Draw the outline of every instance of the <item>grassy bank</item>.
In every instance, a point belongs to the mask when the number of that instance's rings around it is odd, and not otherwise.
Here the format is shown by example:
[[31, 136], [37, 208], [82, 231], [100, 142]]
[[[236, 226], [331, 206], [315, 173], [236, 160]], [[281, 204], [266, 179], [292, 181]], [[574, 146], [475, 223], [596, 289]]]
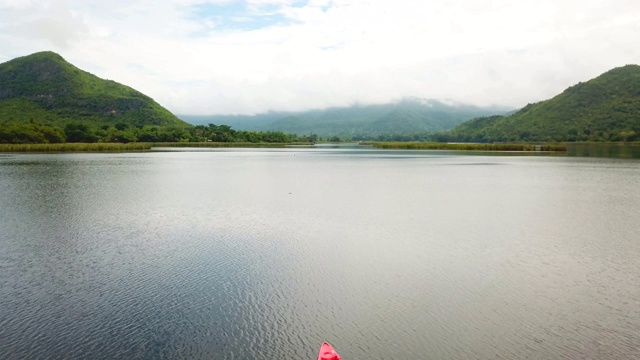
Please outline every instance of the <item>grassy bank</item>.
[[125, 144], [119, 143], [58, 143], [54, 144], [0, 144], [0, 152], [128, 152], [149, 150], [151, 147], [151, 143], [129, 143]]
[[[169, 142], [165, 143], [71, 143], [49, 144], [0, 144], [0, 152], [128, 152], [147, 151], [154, 147], [165, 147], [218, 148], [222, 147], [229, 148], [283, 148], [289, 146], [308, 146], [312, 143], [261, 143], [239, 142]], [[435, 150], [497, 151], [534, 151], [567, 152], [567, 147], [562, 144], [541, 145], [519, 144], [495, 144], [461, 143], [412, 142], [368, 142], [362, 144], [384, 149]]]
[[209, 147], [214, 148], [223, 147], [266, 148], [281, 148], [292, 145], [313, 145], [310, 143], [262, 143], [240, 142], [177, 142], [155, 143], [140, 143], [129, 143], [125, 144], [119, 143], [68, 143], [46, 144], [0, 144], [0, 152], [98, 152], [128, 152], [147, 151], [154, 147]]
[[520, 144], [504, 144], [500, 143], [494, 144], [470, 143], [448, 143], [426, 142], [369, 142], [364, 144], [373, 146], [377, 148], [388, 149], [432, 150], [445, 150], [500, 151], [540, 151], [567, 152], [566, 146], [562, 144], [548, 144], [542, 145]]

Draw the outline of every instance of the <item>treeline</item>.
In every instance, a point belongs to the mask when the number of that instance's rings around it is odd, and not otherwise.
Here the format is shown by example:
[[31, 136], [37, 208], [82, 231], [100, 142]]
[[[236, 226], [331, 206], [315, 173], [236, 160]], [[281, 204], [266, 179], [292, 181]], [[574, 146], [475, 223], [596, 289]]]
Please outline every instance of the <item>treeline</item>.
[[431, 140], [441, 142], [466, 142], [481, 143], [506, 142], [631, 142], [640, 140], [640, 123], [635, 119], [636, 125], [629, 119], [626, 124], [621, 118], [618, 122], [598, 122], [594, 124], [580, 124], [580, 120], [562, 122], [558, 121], [548, 125], [541, 120], [537, 121], [521, 121], [517, 118], [521, 114], [517, 114], [510, 117], [496, 116], [471, 119], [450, 131], [431, 134]]
[[293, 143], [297, 142], [314, 143], [320, 140], [317, 134], [304, 135], [300, 136], [295, 134], [289, 134], [279, 131], [265, 131], [256, 132], [241, 130], [235, 130], [227, 125], [222, 125], [208, 124], [207, 126], [203, 125], [199, 125], [187, 129], [191, 137], [188, 141], [205, 142], [203, 141], [222, 142], [239, 142], [262, 143]]
[[278, 131], [257, 132], [245, 131], [237, 131], [226, 125], [217, 125], [213, 124], [190, 127], [132, 126], [122, 123], [111, 125], [106, 124], [98, 127], [92, 127], [83, 123], [69, 123], [63, 127], [28, 123], [11, 123], [0, 125], [0, 143], [7, 144], [87, 143], [107, 142], [116, 143], [145, 142], [238, 142], [261, 143], [293, 143], [298, 142], [313, 143], [320, 140], [316, 134], [300, 136], [293, 134], [288, 134]]

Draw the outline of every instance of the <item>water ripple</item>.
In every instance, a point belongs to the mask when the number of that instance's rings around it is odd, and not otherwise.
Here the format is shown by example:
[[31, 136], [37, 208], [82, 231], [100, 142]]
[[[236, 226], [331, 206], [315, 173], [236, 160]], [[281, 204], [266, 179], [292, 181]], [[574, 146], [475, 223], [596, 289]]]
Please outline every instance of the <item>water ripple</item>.
[[[321, 341], [329, 340], [345, 358], [401, 359], [624, 358], [640, 357], [640, 304], [637, 223], [640, 175], [636, 167], [542, 158], [403, 156], [402, 161], [378, 154], [355, 157], [308, 153], [293, 159], [287, 151], [273, 152], [225, 152], [42, 156], [2, 159], [0, 175], [0, 358], [77, 358], [312, 359]], [[21, 166], [3, 166], [13, 161]]]

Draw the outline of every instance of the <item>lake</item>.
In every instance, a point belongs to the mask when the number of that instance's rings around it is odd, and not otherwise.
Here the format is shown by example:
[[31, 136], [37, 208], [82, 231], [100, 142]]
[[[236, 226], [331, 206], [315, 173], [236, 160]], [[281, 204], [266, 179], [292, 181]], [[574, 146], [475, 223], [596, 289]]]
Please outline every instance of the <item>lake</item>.
[[0, 154], [0, 359], [159, 359], [315, 359], [322, 340], [330, 341], [344, 359], [640, 359], [640, 160], [557, 156], [468, 156], [442, 151], [389, 151], [360, 148], [291, 149], [210, 149], [120, 154]]

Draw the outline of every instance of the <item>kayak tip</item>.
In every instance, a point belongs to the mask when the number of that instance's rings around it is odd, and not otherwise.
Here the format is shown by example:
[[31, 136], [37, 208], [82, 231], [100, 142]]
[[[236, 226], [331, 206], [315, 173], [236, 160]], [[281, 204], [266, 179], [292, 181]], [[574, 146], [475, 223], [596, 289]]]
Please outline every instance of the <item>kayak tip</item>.
[[329, 343], [325, 341], [322, 345], [318, 356], [318, 360], [341, 360], [341, 358], [338, 354]]

